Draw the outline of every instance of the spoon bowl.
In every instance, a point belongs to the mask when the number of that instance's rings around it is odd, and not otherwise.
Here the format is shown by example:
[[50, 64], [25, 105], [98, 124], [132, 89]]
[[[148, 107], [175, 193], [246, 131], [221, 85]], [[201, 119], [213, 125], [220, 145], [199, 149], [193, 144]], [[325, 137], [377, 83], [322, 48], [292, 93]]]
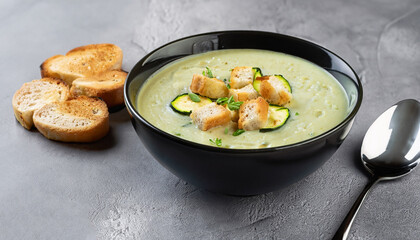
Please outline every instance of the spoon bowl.
[[370, 173], [385, 177], [398, 177], [405, 172], [410, 171], [417, 165], [420, 155], [420, 104], [415, 100], [409, 99], [400, 102], [386, 110], [372, 125], [368, 130], [362, 143], [361, 158], [364, 165]]
[[361, 151], [361, 159], [364, 166], [372, 175], [372, 179], [364, 189], [356, 201], [336, 233], [333, 239], [346, 239], [354, 219], [362, 203], [370, 189], [379, 181], [395, 179], [406, 175], [412, 171], [417, 165], [420, 159], [420, 103], [412, 99], [408, 99], [399, 102], [391, 107], [379, 116], [369, 128], [363, 140]]

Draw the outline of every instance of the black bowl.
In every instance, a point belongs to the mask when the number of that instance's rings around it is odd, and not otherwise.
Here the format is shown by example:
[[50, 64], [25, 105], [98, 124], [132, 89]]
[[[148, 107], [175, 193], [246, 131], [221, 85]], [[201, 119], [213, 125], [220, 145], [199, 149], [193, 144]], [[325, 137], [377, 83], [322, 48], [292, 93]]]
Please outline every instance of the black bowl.
[[[210, 191], [233, 195], [254, 195], [270, 192], [293, 183], [313, 172], [332, 156], [346, 137], [349, 132], [362, 100], [362, 88], [360, 80], [352, 68], [342, 59], [330, 51], [320, 46], [305, 40], [281, 34], [255, 31], [225, 31], [200, 34], [180, 39], [167, 44], [153, 51], [140, 60], [133, 68], [127, 78], [124, 90], [125, 103], [130, 114], [134, 128], [146, 148], [161, 164], [178, 177], [196, 186]], [[339, 124], [332, 129], [320, 135], [298, 143], [284, 146], [260, 149], [230, 149], [220, 148], [199, 144], [173, 136], [155, 127], [142, 117], [136, 109], [135, 104], [136, 96], [143, 83], [154, 73], [167, 64], [177, 59], [187, 56], [220, 49], [261, 49], [287, 53], [310, 61], [325, 69], [335, 76], [342, 85], [348, 95], [350, 112], [348, 116]]]

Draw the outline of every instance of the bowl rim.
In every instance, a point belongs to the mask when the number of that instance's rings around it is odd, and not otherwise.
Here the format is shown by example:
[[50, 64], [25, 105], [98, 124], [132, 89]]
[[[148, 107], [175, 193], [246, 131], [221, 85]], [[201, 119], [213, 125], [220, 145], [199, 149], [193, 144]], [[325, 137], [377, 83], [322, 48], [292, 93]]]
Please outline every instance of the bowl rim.
[[[312, 144], [322, 139], [327, 137], [345, 126], [354, 119], [361, 105], [363, 97], [363, 87], [358, 75], [352, 67], [345, 60], [335, 53], [324, 47], [309, 40], [279, 33], [265, 31], [245, 30], [229, 30], [225, 31], [219, 31], [207, 32], [188, 36], [177, 39], [160, 46], [144, 56], [132, 67], [127, 76], [124, 86], [124, 102], [132, 118], [135, 118], [139, 120], [154, 132], [172, 140], [186, 145], [195, 148], [208, 151], [216, 151], [222, 153], [259, 153], [285, 150]], [[284, 38], [288, 38], [297, 41], [303, 42], [314, 47], [319, 48], [336, 57], [344, 63], [349, 68], [356, 78], [358, 93], [358, 99], [352, 111], [347, 116], [347, 117], [334, 127], [314, 137], [305, 140], [290, 144], [264, 148], [246, 149], [228, 148], [213, 146], [194, 142], [168, 133], [162, 130], [150, 123], [144, 118], [139, 113], [128, 98], [129, 92], [129, 87], [128, 80], [133, 81], [137, 75], [133, 77], [133, 69], [139, 68], [151, 55], [165, 47], [178, 42], [188, 39], [202, 36], [226, 34], [226, 33], [253, 34], [263, 34], [277, 36]], [[222, 49], [220, 49], [210, 51], [217, 51]]]

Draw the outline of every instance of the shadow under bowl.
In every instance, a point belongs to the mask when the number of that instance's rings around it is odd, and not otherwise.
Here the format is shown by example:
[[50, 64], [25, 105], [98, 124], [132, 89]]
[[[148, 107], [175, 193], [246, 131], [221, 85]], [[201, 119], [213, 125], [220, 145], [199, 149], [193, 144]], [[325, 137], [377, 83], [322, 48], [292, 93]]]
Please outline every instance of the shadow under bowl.
[[[261, 194], [273, 191], [289, 185], [311, 174], [330, 158], [338, 148], [349, 133], [356, 114], [361, 104], [362, 98], [362, 88], [361, 83], [357, 75], [350, 65], [334, 53], [314, 43], [301, 39], [276, 33], [253, 31], [224, 31], [200, 34], [180, 39], [167, 44], [153, 51], [141, 59], [133, 68], [128, 75], [124, 89], [125, 103], [130, 114], [134, 128], [146, 148], [164, 167], [183, 180], [200, 188], [219, 193], [244, 196]], [[233, 149], [219, 148], [196, 143], [176, 137], [159, 129], [144, 119], [136, 109], [136, 101], [139, 90], [148, 78], [154, 73], [172, 61], [188, 56], [221, 49], [261, 49], [285, 53], [305, 59], [323, 68], [332, 74], [344, 88], [349, 101], [349, 114], [341, 123], [323, 134], [301, 142], [284, 146], [259, 149]]]

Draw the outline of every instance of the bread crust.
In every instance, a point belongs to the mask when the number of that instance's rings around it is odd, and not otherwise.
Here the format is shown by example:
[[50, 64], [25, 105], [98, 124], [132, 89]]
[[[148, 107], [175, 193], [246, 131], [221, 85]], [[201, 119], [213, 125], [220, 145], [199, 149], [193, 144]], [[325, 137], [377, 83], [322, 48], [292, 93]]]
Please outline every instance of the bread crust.
[[35, 111], [33, 119], [36, 127], [42, 135], [49, 139], [64, 142], [91, 142], [96, 141], [104, 137], [109, 132], [109, 115], [106, 103], [97, 98], [90, 98], [85, 96], [81, 96], [77, 98], [63, 102], [56, 102], [45, 105], [41, 108]]
[[216, 104], [217, 103], [212, 103], [204, 106], [194, 110], [190, 116], [194, 122], [198, 127], [201, 130], [206, 131], [214, 127], [227, 124], [230, 121], [231, 117], [231, 112], [224, 107]]
[[239, 110], [239, 114], [238, 127], [239, 129], [243, 129], [247, 131], [257, 130], [261, 128], [266, 124], [268, 117], [268, 110], [269, 104], [261, 97], [246, 102], [242, 104]]
[[121, 105], [124, 103], [123, 93], [124, 83], [127, 76], [127, 72], [120, 70], [114, 70], [112, 71], [108, 71], [102, 74], [97, 77], [91, 78], [79, 78], [73, 81], [72, 86], [70, 90], [72, 96], [75, 97], [81, 96], [83, 95], [91, 97], [98, 97], [102, 99], [106, 103], [109, 108]]
[[252, 69], [252, 67], [244, 66], [242, 67], [236, 67], [232, 70], [231, 74], [230, 83], [231, 88], [236, 89], [242, 88], [243, 87], [249, 84], [252, 84], [254, 75]]
[[194, 74], [193, 77], [190, 87], [191, 91], [207, 97], [215, 99], [225, 97], [227, 97], [229, 92], [228, 89], [223, 81], [216, 78], [209, 78], [205, 76], [197, 74]]
[[251, 84], [248, 84], [248, 85], [239, 89], [229, 89], [229, 97], [232, 96], [235, 101], [245, 101], [255, 99], [258, 97], [258, 93]]
[[292, 96], [293, 95], [289, 92], [282, 86], [276, 86], [276, 81], [277, 81], [273, 75], [272, 77], [271, 77], [267, 79], [262, 79], [260, 86], [260, 92], [261, 96], [269, 102], [269, 103], [279, 105], [283, 105], [287, 103], [291, 100]]
[[59, 78], [66, 82], [70, 85], [75, 79], [83, 77], [92, 77], [107, 71], [114, 70], [120, 70], [122, 65], [122, 60], [123, 56], [122, 51], [119, 47], [113, 44], [103, 43], [105, 44], [91, 44], [75, 48], [66, 53], [66, 55], [57, 55], [47, 59], [41, 65], [41, 77], [52, 77]]
[[64, 101], [70, 98], [70, 91], [68, 85], [64, 82], [59, 79], [49, 78], [43, 78], [28, 82], [23, 84], [21, 88], [16, 91], [12, 99], [12, 103], [14, 114], [18, 122], [25, 128], [29, 130], [33, 127], [33, 115], [36, 110], [40, 108], [44, 105], [52, 102], [59, 101]]

